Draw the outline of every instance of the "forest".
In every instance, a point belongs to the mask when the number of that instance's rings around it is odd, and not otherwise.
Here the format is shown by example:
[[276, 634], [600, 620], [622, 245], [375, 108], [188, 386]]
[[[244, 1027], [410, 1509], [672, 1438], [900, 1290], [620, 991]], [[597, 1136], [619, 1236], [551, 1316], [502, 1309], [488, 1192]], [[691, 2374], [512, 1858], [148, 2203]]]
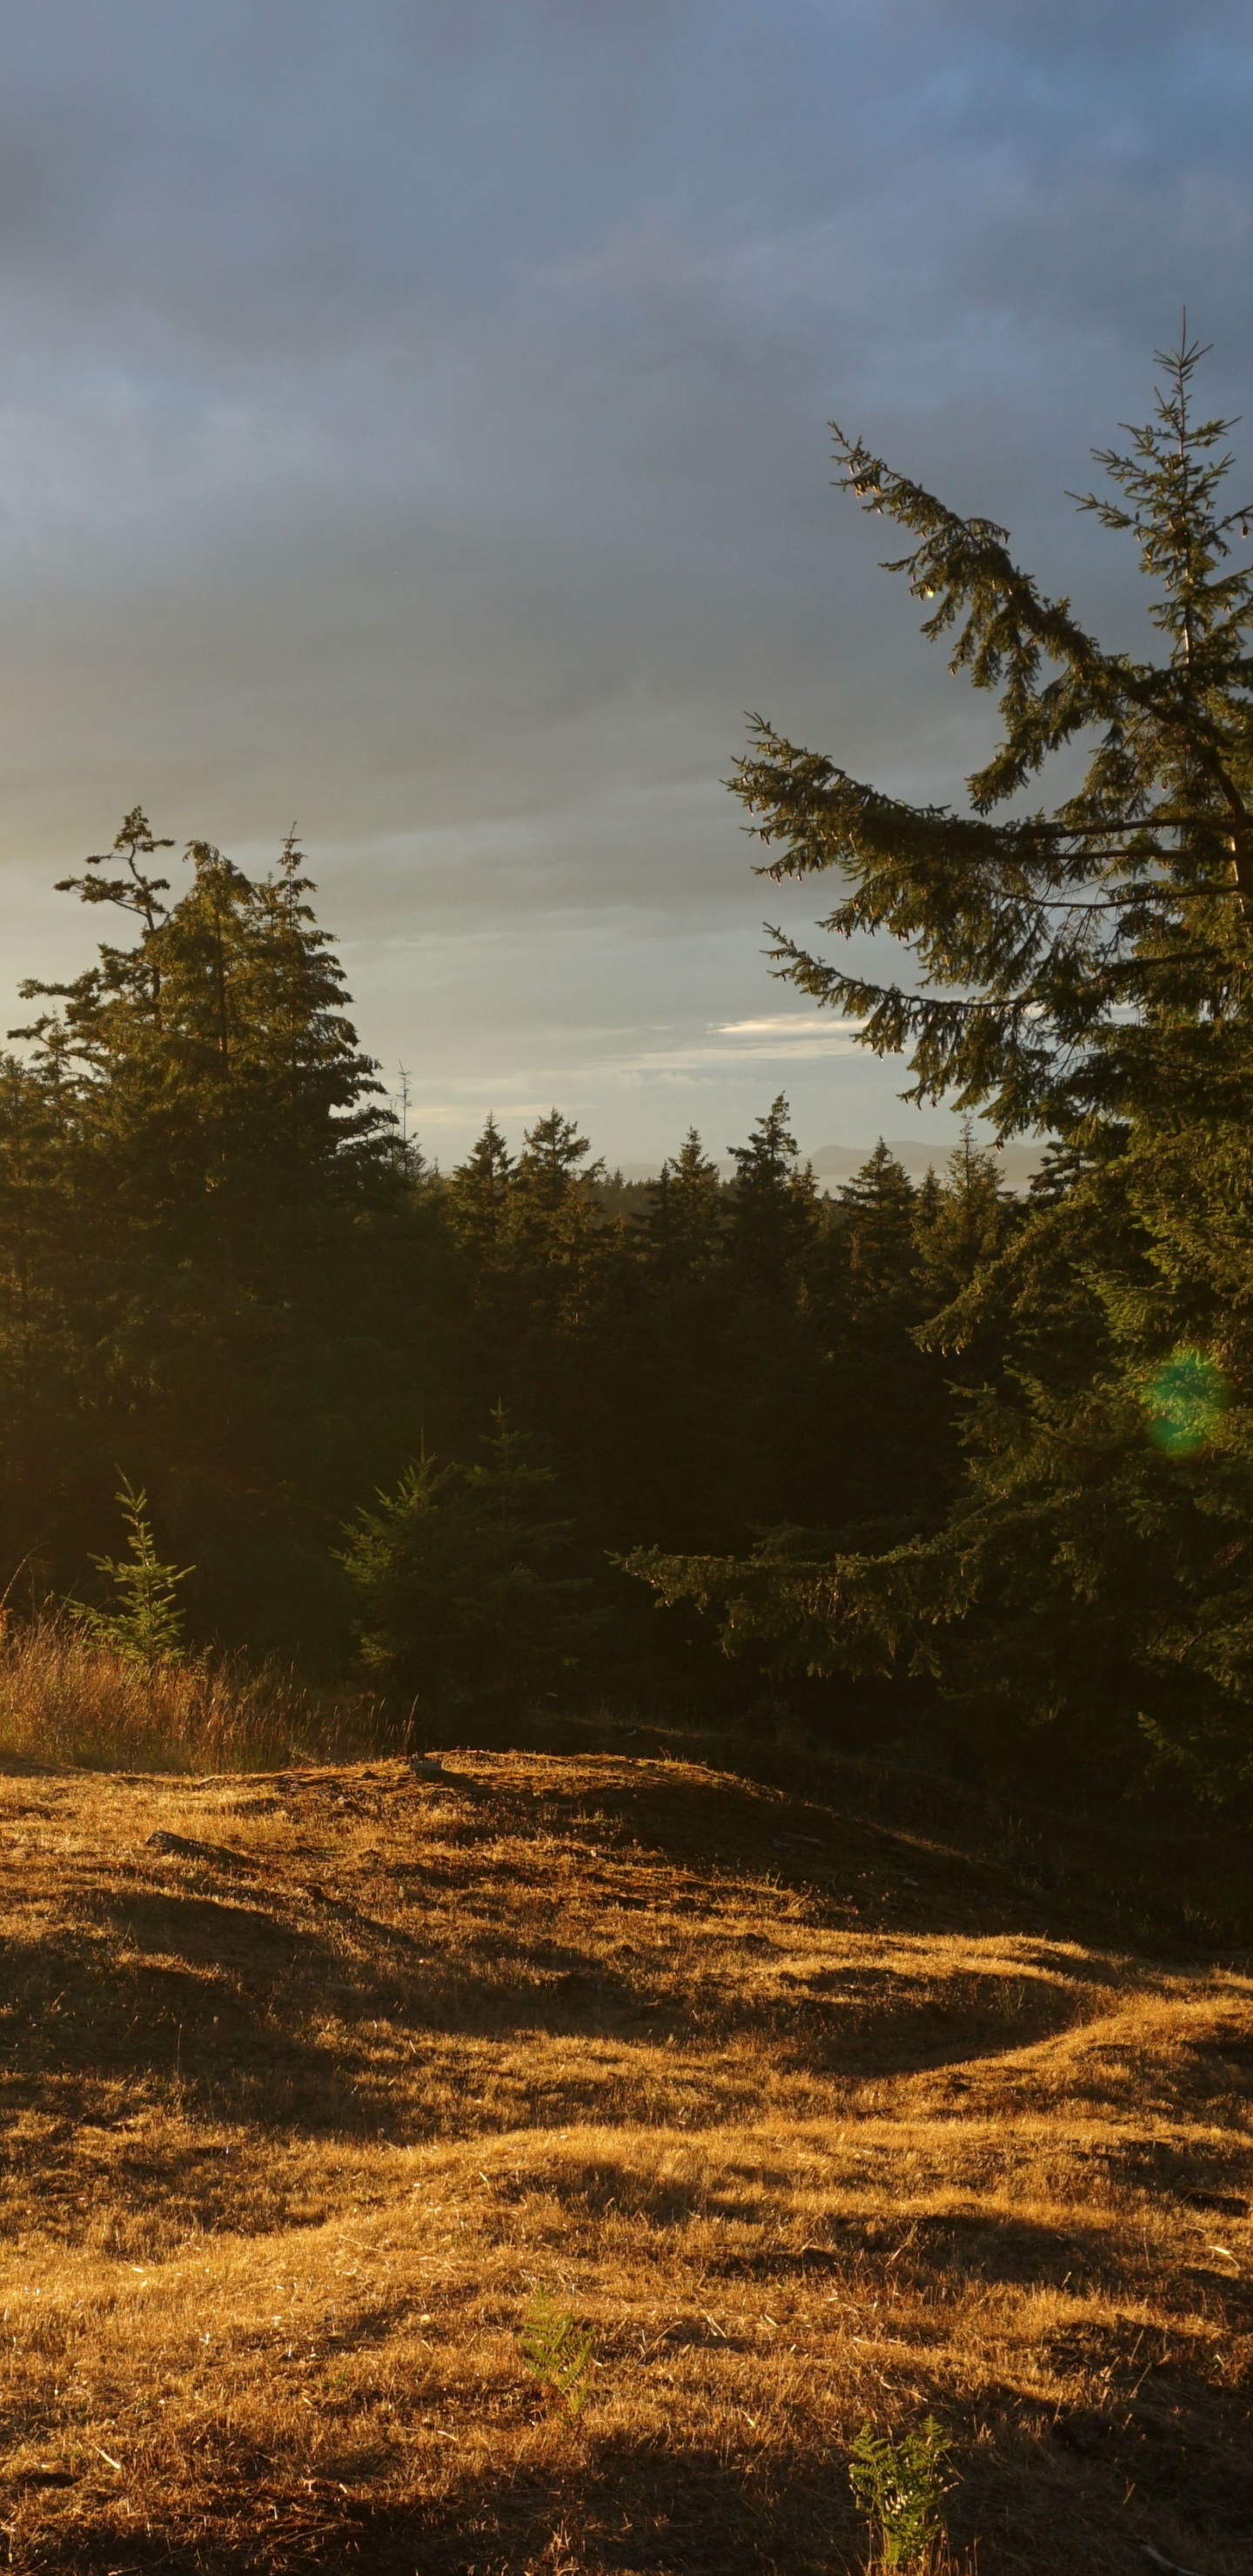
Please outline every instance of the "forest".
[[[999, 699], [1002, 743], [971, 783], [970, 813], [904, 805], [761, 723], [736, 778], [774, 879], [835, 870], [842, 890], [828, 934], [894, 933], [910, 972], [886, 987], [778, 938], [775, 971], [860, 1022], [864, 1044], [906, 1060], [914, 1099], [954, 1101], [968, 1119], [960, 1148], [918, 1187], [881, 1145], [849, 1185], [825, 1195], [798, 1153], [782, 1096], [740, 1143], [688, 1133], [654, 1183], [623, 1183], [559, 1107], [509, 1141], [491, 1118], [464, 1162], [439, 1172], [400, 1129], [349, 1016], [350, 1000], [295, 837], [258, 880], [205, 840], [172, 857], [140, 808], [61, 890], [106, 913], [110, 934], [74, 980], [22, 987], [30, 1011], [0, 1069], [0, 1404], [6, 1460], [0, 1527], [8, 1616], [116, 1620], [117, 1573], [146, 1549], [166, 1589], [165, 1651], [231, 1651], [374, 1687], [400, 1731], [450, 1713], [588, 1706], [815, 1737], [1073, 1801], [1179, 1799], [1240, 1810], [1253, 1790], [1251, 1003], [1253, 577], [1229, 563], [1245, 520], [1223, 506], [1227, 423], [1195, 417], [1196, 348], [1181, 347], [1131, 452], [1102, 455], [1115, 495], [1084, 503], [1138, 547], [1164, 660], [1103, 648], [1017, 568], [994, 522], [959, 516], [837, 432], [843, 486], [907, 534], [900, 572], [960, 671]], [[1086, 777], [1048, 814], [1023, 800], [1050, 757], [1079, 749]], [[997, 1142], [1041, 1139], [1042, 1168], [1025, 1196], [1001, 1186]]]

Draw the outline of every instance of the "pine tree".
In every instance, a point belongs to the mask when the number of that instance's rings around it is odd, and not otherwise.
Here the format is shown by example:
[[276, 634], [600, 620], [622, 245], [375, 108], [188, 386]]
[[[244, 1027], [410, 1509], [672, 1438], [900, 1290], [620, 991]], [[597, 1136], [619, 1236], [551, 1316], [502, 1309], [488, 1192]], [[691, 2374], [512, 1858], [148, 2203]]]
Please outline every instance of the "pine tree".
[[27, 1064], [9, 1055], [0, 1056], [0, 1339], [19, 1373], [29, 1373], [50, 1328], [58, 1331], [64, 1287], [64, 1238], [74, 1196], [70, 1152], [73, 1110], [73, 1086], [54, 1037]]
[[[1020, 1227], [1001, 1221], [988, 1172], [947, 1202], [944, 1287], [959, 1283], [932, 1329], [956, 1353], [994, 1330], [1005, 1346], [1005, 1375], [970, 1398], [967, 1480], [939, 1527], [887, 1554], [732, 1567], [673, 1559], [640, 1564], [667, 1597], [721, 1604], [727, 1635], [766, 1637], [813, 1669], [914, 1670], [949, 1694], [1005, 1760], [1033, 1726], [1054, 1744], [1056, 1773], [1127, 1781], [1146, 1751], [1185, 1766], [1203, 1795], [1236, 1796], [1253, 1787], [1253, 1333], [1253, 1151], [1247, 1142], [1253, 1027], [1253, 571], [1231, 562], [1247, 514], [1223, 508], [1229, 422], [1193, 416], [1193, 379], [1203, 351], [1186, 341], [1168, 358], [1154, 418], [1124, 451], [1097, 451], [1116, 493], [1079, 504], [1136, 542], [1165, 652], [1156, 661], [1104, 648], [1014, 564], [1006, 532], [985, 518], [961, 518], [837, 429], [842, 486], [910, 532], [911, 550], [892, 565], [930, 606], [923, 632], [953, 638], [952, 667], [999, 694], [1003, 740], [969, 785], [969, 812], [902, 804], [762, 726], [739, 781], [778, 878], [836, 869], [846, 890], [823, 926], [839, 935], [890, 931], [910, 949], [917, 981], [880, 986], [779, 938], [776, 966], [813, 996], [862, 1021], [862, 1041], [879, 1053], [909, 1053], [913, 1096], [989, 1111], [999, 1132], [1052, 1130], [1062, 1148]], [[1085, 780], [1051, 812], [1022, 812], [1018, 800], [1051, 756], [1096, 734]]]
[[566, 1208], [576, 1190], [590, 1188], [604, 1175], [603, 1161], [587, 1165], [589, 1139], [578, 1134], [576, 1124], [555, 1107], [524, 1133], [524, 1149], [517, 1166], [518, 1199], [521, 1207], [548, 1219]]
[[[960, 1143], [947, 1159], [943, 1184], [938, 1189], [924, 1221], [921, 1209], [917, 1231], [919, 1284], [931, 1317], [950, 1306], [998, 1257], [1015, 1223], [1012, 1196], [1002, 1187], [993, 1150], [977, 1143], [972, 1122], [967, 1118]], [[944, 1347], [943, 1331], [931, 1322], [927, 1337], [935, 1346]], [[959, 1346], [967, 1347], [966, 1337], [959, 1335]]]
[[503, 1136], [491, 1114], [466, 1160], [454, 1168], [448, 1187], [448, 1198], [456, 1234], [478, 1264], [488, 1264], [500, 1251], [507, 1229], [514, 1165]]
[[[917, 542], [891, 565], [930, 608], [923, 633], [954, 638], [951, 667], [999, 696], [1003, 742], [969, 784], [970, 813], [895, 801], [761, 725], [737, 782], [763, 842], [781, 847], [764, 872], [778, 880], [835, 868], [849, 889], [822, 926], [844, 937], [887, 930], [905, 943], [920, 969], [917, 986], [879, 986], [778, 938], [777, 965], [803, 989], [864, 1023], [861, 1041], [878, 1053], [910, 1052], [914, 1097], [991, 1109], [1001, 1134], [1032, 1127], [1088, 1141], [1158, 1105], [1223, 1104], [1243, 1065], [1249, 929], [1253, 924], [1253, 759], [1246, 636], [1253, 621], [1253, 570], [1227, 567], [1245, 511], [1220, 509], [1229, 421], [1192, 419], [1191, 385], [1202, 351], [1193, 343], [1158, 361], [1168, 370], [1154, 423], [1133, 433], [1132, 453], [1096, 452], [1125, 499], [1083, 498], [1106, 526], [1131, 531], [1158, 594], [1150, 612], [1169, 649], [1160, 663], [1106, 650], [1013, 563], [1006, 531], [988, 519], [960, 517], [836, 428], [839, 480], [869, 511], [894, 518]], [[994, 820], [1057, 752], [1099, 733], [1082, 787], [1053, 810]]]
[[531, 1463], [526, 1442], [497, 1407], [491, 1436], [475, 1463], [442, 1465], [424, 1452], [393, 1489], [360, 1513], [342, 1558], [358, 1601], [363, 1658], [369, 1667], [400, 1694], [415, 1694], [432, 1713], [468, 1702], [488, 1707], [550, 1696], [567, 1684], [596, 1627], [586, 1581], [569, 1572], [572, 1524], [551, 1515], [552, 1470]]
[[694, 1127], [689, 1129], [677, 1157], [665, 1160], [650, 1193], [650, 1202], [641, 1227], [641, 1240], [647, 1264], [661, 1275], [671, 1278], [693, 1277], [707, 1271], [724, 1243], [726, 1228], [722, 1186], [717, 1166], [705, 1153], [700, 1135]]
[[127, 1555], [120, 1559], [94, 1553], [91, 1560], [98, 1574], [107, 1578], [114, 1599], [106, 1606], [71, 1602], [72, 1615], [93, 1635], [128, 1660], [148, 1668], [180, 1662], [183, 1657], [183, 1620], [178, 1598], [179, 1587], [195, 1569], [177, 1567], [158, 1558], [153, 1530], [147, 1516], [148, 1496], [124, 1478], [116, 1496], [127, 1531]]
[[865, 1332], [889, 1317], [911, 1323], [918, 1318], [915, 1233], [916, 1193], [903, 1167], [880, 1138], [865, 1166], [838, 1192], [838, 1204], [844, 1216], [841, 1238], [845, 1259], [848, 1321], [853, 1333]]
[[602, 1159], [588, 1163], [589, 1141], [556, 1107], [525, 1130], [523, 1150], [516, 1165], [510, 1199], [511, 1266], [525, 1309], [535, 1321], [577, 1330], [583, 1328], [594, 1300], [607, 1243], [596, 1187], [606, 1171]]
[[880, 1536], [924, 1523], [951, 1481], [953, 1448], [943, 1379], [918, 1347], [917, 1332], [928, 1311], [919, 1255], [927, 1231], [916, 1190], [902, 1166], [881, 1139], [860, 1171], [841, 1187], [828, 1213], [824, 1295], [819, 1301], [830, 1349], [834, 1396], [830, 1440], [842, 1463], [840, 1522], [858, 1524], [857, 1544], [869, 1537], [867, 1524], [878, 1523]]
[[[383, 1391], [393, 1414], [407, 1371], [377, 1341], [405, 1190], [375, 1072], [348, 1021], [342, 971], [310, 908], [310, 883], [293, 837], [272, 874], [255, 882], [206, 841], [189, 845], [190, 881], [175, 901], [149, 864], [160, 843], [136, 808], [114, 848], [66, 885], [91, 905], [112, 904], [138, 936], [131, 947], [105, 942], [86, 972], [62, 986], [25, 985], [47, 1007], [25, 1032], [34, 1054], [10, 1087], [25, 1102], [27, 1140], [0, 1137], [0, 1192], [13, 1183], [14, 1240], [45, 1238], [37, 1261], [25, 1260], [27, 1317], [43, 1302], [38, 1342], [21, 1371], [0, 1317], [0, 1410], [11, 1423], [10, 1478], [22, 1490], [25, 1526], [52, 1530], [58, 1559], [81, 1562], [120, 1446], [136, 1463], [197, 1569], [194, 1614], [267, 1643], [289, 1642], [293, 1620], [321, 1614], [282, 1607], [283, 1591], [305, 1585], [327, 1598], [325, 1544], [377, 1456]], [[37, 1188], [31, 1154], [36, 1112], [46, 1175]], [[325, 1517], [314, 1579], [314, 1534]]]
[[[258, 1261], [264, 1266], [290, 1212], [359, 1191], [366, 1174], [382, 1170], [393, 1120], [373, 1103], [382, 1088], [346, 1017], [343, 973], [312, 913], [300, 852], [289, 838], [274, 876], [255, 882], [206, 841], [189, 844], [192, 884], [170, 909], [159, 900], [167, 881], [144, 877], [137, 858], [159, 847], [137, 808], [118, 835], [128, 863], [122, 877], [62, 880], [88, 903], [113, 903], [142, 923], [140, 942], [130, 951], [103, 945], [96, 964], [67, 987], [25, 983], [22, 993], [63, 1002], [57, 1042], [76, 1068], [84, 1163], [112, 1223], [172, 1233], [180, 1260], [193, 1248], [236, 1285]], [[47, 1015], [26, 1032], [48, 1044], [55, 1024]]]
[[736, 1166], [730, 1220], [730, 1249], [733, 1257], [756, 1285], [775, 1289], [794, 1276], [814, 1246], [817, 1230], [817, 1189], [811, 1165], [800, 1165], [797, 1143], [789, 1128], [790, 1110], [786, 1095], [779, 1094], [751, 1132], [747, 1145], [727, 1148]]

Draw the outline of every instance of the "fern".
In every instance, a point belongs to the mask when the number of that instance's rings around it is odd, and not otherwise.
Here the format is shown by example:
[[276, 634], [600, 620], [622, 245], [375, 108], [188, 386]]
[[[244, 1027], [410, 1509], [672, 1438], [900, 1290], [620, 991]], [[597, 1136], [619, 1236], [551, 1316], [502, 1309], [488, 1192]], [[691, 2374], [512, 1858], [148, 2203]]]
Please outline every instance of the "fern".
[[544, 2389], [574, 2417], [580, 2415], [590, 2394], [590, 2373], [595, 2329], [577, 2321], [571, 2311], [561, 2308], [543, 2289], [537, 2289], [524, 2317], [519, 2339], [522, 2362]]
[[951, 2441], [931, 2415], [897, 2443], [865, 2423], [852, 2447], [849, 2476], [858, 2502], [879, 2534], [881, 2563], [885, 2571], [907, 2571], [919, 2567], [943, 2536], [942, 2499], [952, 2481], [942, 2468]]

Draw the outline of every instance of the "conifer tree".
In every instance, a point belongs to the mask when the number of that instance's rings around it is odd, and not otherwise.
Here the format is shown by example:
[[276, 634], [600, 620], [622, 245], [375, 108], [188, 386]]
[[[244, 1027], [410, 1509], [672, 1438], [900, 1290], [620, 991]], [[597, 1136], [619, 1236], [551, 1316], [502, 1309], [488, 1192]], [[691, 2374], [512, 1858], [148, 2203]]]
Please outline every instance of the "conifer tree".
[[54, 1330], [64, 1283], [64, 1237], [72, 1196], [70, 1153], [73, 1088], [55, 1040], [26, 1064], [10, 1055], [0, 1055], [0, 1340], [24, 1374], [36, 1366], [36, 1350], [50, 1324]]
[[675, 1159], [666, 1159], [651, 1189], [648, 1209], [642, 1222], [641, 1237], [647, 1263], [660, 1274], [670, 1278], [695, 1277], [708, 1269], [724, 1241], [726, 1229], [722, 1187], [717, 1165], [705, 1153], [699, 1133], [691, 1127]]
[[548, 1696], [565, 1685], [596, 1626], [585, 1580], [569, 1571], [572, 1525], [551, 1515], [552, 1470], [533, 1463], [526, 1443], [499, 1406], [480, 1456], [470, 1465], [441, 1465], [424, 1451], [395, 1488], [360, 1513], [342, 1558], [358, 1600], [363, 1660], [394, 1689], [418, 1698], [432, 1712], [467, 1702], [484, 1705]]
[[[117, 838], [128, 863], [122, 876], [62, 880], [88, 903], [113, 903], [141, 922], [141, 940], [130, 951], [103, 944], [96, 964], [67, 987], [27, 982], [22, 993], [64, 1003], [56, 1040], [76, 1068], [78, 1116], [88, 1172], [112, 1218], [171, 1232], [184, 1258], [198, 1232], [198, 1250], [234, 1278], [241, 1259], [264, 1257], [286, 1210], [350, 1193], [380, 1164], [391, 1115], [373, 1104], [381, 1086], [345, 1015], [343, 973], [306, 900], [311, 887], [294, 840], [288, 839], [275, 876], [254, 883], [210, 843], [190, 843], [191, 885], [171, 908], [159, 900], [167, 882], [144, 876], [137, 859], [159, 847], [138, 808]], [[25, 1032], [49, 1044], [55, 1024], [47, 1014]]]
[[830, 1438], [841, 1472], [831, 1476], [832, 1490], [842, 1495], [841, 1522], [858, 1524], [863, 1538], [870, 1523], [879, 1523], [879, 1537], [923, 1524], [952, 1480], [953, 1452], [948, 1403], [941, 1374], [919, 1348], [917, 1334], [929, 1306], [920, 1264], [931, 1194], [919, 1192], [881, 1138], [865, 1164], [839, 1191], [828, 1216], [823, 1307], [835, 1395]]
[[447, 1191], [456, 1235], [478, 1263], [486, 1263], [498, 1254], [506, 1231], [514, 1166], [508, 1148], [492, 1114], [464, 1162], [454, 1168]]
[[[1229, 421], [1193, 418], [1192, 381], [1203, 352], [1194, 342], [1159, 360], [1168, 375], [1152, 424], [1132, 432], [1131, 452], [1096, 451], [1123, 499], [1083, 497], [1104, 526], [1131, 533], [1157, 594], [1149, 612], [1168, 649], [1159, 662], [1101, 648], [1062, 601], [1050, 601], [1012, 559], [1007, 532], [989, 519], [961, 517], [836, 428], [838, 483], [915, 540], [890, 566], [929, 607], [923, 633], [952, 639], [951, 668], [999, 695], [1002, 744], [970, 782], [967, 814], [894, 800], [759, 724], [754, 751], [739, 765], [738, 788], [773, 856], [764, 872], [779, 880], [835, 869], [848, 889], [822, 926], [842, 937], [884, 929], [905, 943], [919, 970], [916, 984], [878, 985], [779, 938], [776, 963], [800, 988], [862, 1022], [861, 1041], [878, 1053], [909, 1052], [914, 1096], [991, 1111], [1001, 1134], [1026, 1128], [1084, 1138], [1181, 1093], [1219, 1103], [1242, 1054], [1253, 899], [1253, 787], [1248, 632], [1253, 623], [1253, 569], [1229, 565], [1247, 512], [1221, 508]], [[989, 819], [1028, 788], [1049, 757], [1097, 732], [1083, 785], [1053, 810]]]
[[[190, 880], [176, 898], [150, 865], [161, 843], [138, 808], [125, 821], [114, 849], [65, 884], [90, 905], [113, 905], [138, 935], [132, 946], [103, 942], [94, 964], [68, 984], [21, 988], [50, 1007], [22, 1032], [35, 1051], [9, 1088], [24, 1117], [0, 1137], [0, 1190], [15, 1198], [14, 1240], [46, 1237], [22, 1293], [29, 1316], [35, 1279], [47, 1310], [20, 1386], [13, 1347], [0, 1348], [0, 1407], [14, 1425], [9, 1479], [48, 1496], [37, 1517], [80, 1562], [82, 1517], [98, 1510], [122, 1440], [197, 1564], [196, 1611], [234, 1585], [255, 1617], [268, 1563], [270, 1600], [279, 1598], [278, 1557], [293, 1581], [319, 1512], [331, 1508], [323, 1549], [352, 1494], [334, 1490], [349, 1457], [355, 1486], [377, 1436], [374, 1339], [387, 1273], [381, 1228], [393, 1225], [401, 1188], [376, 1074], [348, 1021], [342, 971], [310, 908], [310, 883], [293, 837], [272, 874], [255, 882], [206, 841], [188, 847]], [[31, 1157], [36, 1124], [48, 1173], [37, 1189]], [[280, 1624], [258, 1632], [267, 1644], [291, 1633]], [[383, 1357], [394, 1406], [399, 1372]]]
[[524, 1132], [524, 1146], [515, 1169], [510, 1205], [513, 1258], [518, 1282], [530, 1312], [579, 1329], [586, 1322], [604, 1244], [596, 1186], [606, 1172], [602, 1159], [588, 1163], [589, 1143], [574, 1123], [555, 1107]]
[[848, 1318], [855, 1333], [889, 1316], [911, 1322], [917, 1319], [915, 1220], [916, 1193], [903, 1167], [880, 1138], [865, 1166], [838, 1192], [838, 1204], [846, 1219], [842, 1235], [848, 1284]]
[[[924, 1218], [920, 1208], [917, 1230], [918, 1283], [931, 1318], [957, 1298], [996, 1261], [1014, 1226], [1015, 1212], [1010, 1194], [1002, 1187], [994, 1152], [976, 1141], [973, 1123], [967, 1118], [959, 1144], [947, 1159], [943, 1185], [938, 1187]], [[943, 1348], [943, 1336], [933, 1320], [928, 1327], [927, 1340]], [[965, 1347], [969, 1337], [959, 1330], [958, 1346]]]
[[769, 1289], [795, 1274], [814, 1244], [816, 1232], [817, 1188], [811, 1166], [800, 1164], [797, 1143], [789, 1128], [790, 1110], [786, 1095], [779, 1094], [751, 1132], [747, 1145], [728, 1147], [735, 1166], [730, 1226], [730, 1249], [735, 1260], [756, 1283]]
[[[913, 1670], [951, 1696], [1004, 1761], [1033, 1726], [1054, 1743], [1059, 1771], [1126, 1781], [1149, 1747], [1215, 1798], [1253, 1789], [1253, 1333], [1253, 1158], [1246, 1119], [1253, 1063], [1253, 569], [1232, 559], [1250, 531], [1246, 511], [1224, 507], [1228, 421], [1194, 414], [1193, 382], [1203, 351], [1186, 339], [1166, 358], [1154, 419], [1123, 450], [1097, 450], [1115, 496], [1081, 496], [1080, 506], [1136, 543], [1163, 648], [1157, 659], [1105, 648], [1019, 568], [994, 521], [960, 516], [836, 429], [841, 485], [912, 539], [892, 565], [929, 606], [923, 632], [952, 639], [952, 668], [1000, 695], [1002, 742], [969, 784], [969, 810], [903, 804], [761, 725], [738, 781], [779, 879], [834, 869], [845, 889], [823, 926], [839, 936], [888, 930], [909, 949], [916, 979], [884, 986], [778, 937], [777, 968], [817, 999], [861, 1020], [864, 1044], [909, 1057], [913, 1096], [989, 1111], [999, 1132], [1052, 1131], [1063, 1154], [1003, 1246], [989, 1173], [946, 1195], [947, 1254], [965, 1280], [935, 1323], [947, 1350], [968, 1349], [995, 1318], [1008, 1339], [1009, 1378], [971, 1398], [966, 1482], [940, 1526], [888, 1553], [771, 1565], [639, 1560], [665, 1597], [719, 1606], [728, 1640], [760, 1635], [812, 1669]], [[1082, 784], [1050, 811], [1023, 812], [1020, 799], [1051, 756], [1096, 737]]]
[[524, 1132], [524, 1148], [517, 1165], [518, 1200], [522, 1207], [548, 1217], [565, 1208], [576, 1188], [593, 1186], [604, 1174], [603, 1160], [587, 1165], [589, 1139], [578, 1134], [577, 1125], [555, 1107]]
[[160, 1560], [147, 1513], [147, 1495], [124, 1478], [116, 1496], [127, 1532], [127, 1555], [120, 1559], [93, 1552], [91, 1561], [98, 1575], [106, 1577], [114, 1598], [105, 1606], [74, 1601], [68, 1605], [73, 1617], [93, 1636], [113, 1647], [124, 1659], [149, 1668], [183, 1660], [183, 1620], [178, 1598], [179, 1587], [195, 1569], [178, 1567]]

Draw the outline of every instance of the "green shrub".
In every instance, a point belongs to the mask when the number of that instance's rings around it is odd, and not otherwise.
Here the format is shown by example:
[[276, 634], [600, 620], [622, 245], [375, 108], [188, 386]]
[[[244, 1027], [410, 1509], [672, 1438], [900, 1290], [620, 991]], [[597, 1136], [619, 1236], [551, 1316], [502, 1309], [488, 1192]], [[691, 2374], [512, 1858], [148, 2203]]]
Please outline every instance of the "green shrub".
[[115, 1497], [127, 1528], [129, 1553], [122, 1560], [94, 1554], [90, 1562], [113, 1585], [113, 1604], [101, 1607], [75, 1601], [68, 1605], [72, 1616], [99, 1642], [107, 1645], [126, 1660], [148, 1668], [183, 1660], [183, 1621], [177, 1598], [178, 1588], [194, 1568], [178, 1568], [159, 1559], [147, 1513], [147, 1495], [124, 1478]]
[[865, 2423], [851, 2449], [850, 2478], [856, 2498], [877, 2537], [880, 2562], [884, 2571], [907, 2571], [922, 2567], [943, 2536], [942, 2499], [951, 2483], [942, 2466], [951, 2441], [931, 2415], [897, 2443]]
[[589, 2396], [594, 2329], [577, 2321], [571, 2311], [562, 2308], [541, 2288], [535, 2292], [523, 2321], [518, 2343], [524, 2364], [549, 2395], [575, 2417], [581, 2414]]

